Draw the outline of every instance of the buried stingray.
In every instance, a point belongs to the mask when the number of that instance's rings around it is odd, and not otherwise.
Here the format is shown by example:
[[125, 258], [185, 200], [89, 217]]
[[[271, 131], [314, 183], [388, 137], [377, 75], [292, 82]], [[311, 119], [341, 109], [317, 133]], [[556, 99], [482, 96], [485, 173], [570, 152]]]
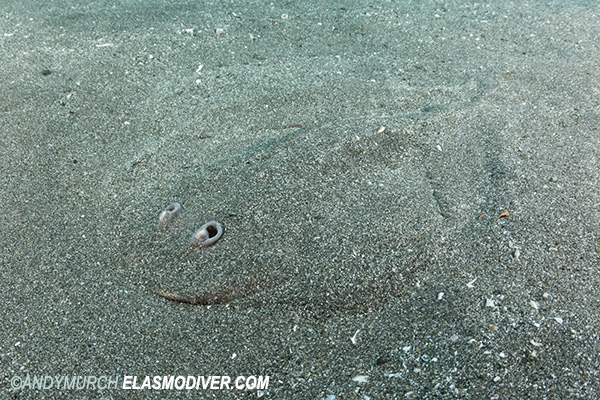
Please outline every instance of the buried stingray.
[[[194, 305], [205, 305], [203, 306], [222, 304], [226, 304], [255, 293], [261, 290], [261, 285], [255, 281], [243, 284], [238, 283], [204, 292], [200, 295], [188, 296], [165, 290], [155, 287], [151, 288], [152, 292], [164, 298], [172, 301]], [[214, 221], [210, 221], [199, 228], [192, 236], [189, 242], [189, 246], [193, 249], [205, 249], [215, 244], [223, 236], [223, 229], [220, 223]], [[174, 202], [165, 208], [159, 215], [159, 225], [166, 227], [174, 223], [177, 217], [181, 214], [182, 208], [179, 203]]]
[[[414, 282], [415, 271], [422, 269], [435, 252], [435, 239], [442, 233], [430, 234], [442, 222], [426, 179], [418, 166], [409, 164], [400, 169], [388, 167], [394, 155], [384, 150], [382, 159], [364, 156], [364, 149], [354, 149], [352, 142], [323, 156], [313, 147], [299, 149], [293, 159], [287, 157], [288, 151], [248, 156], [245, 162], [236, 159], [204, 174], [194, 170], [185, 170], [166, 188], [163, 192], [138, 190], [122, 203], [131, 205], [121, 212], [119, 243], [126, 260], [127, 275], [137, 284], [170, 301], [203, 306], [240, 302], [241, 307], [277, 308], [325, 318], [342, 313], [363, 313], [376, 309], [406, 291]], [[157, 196], [180, 196], [186, 209], [173, 218], [168, 217], [179, 208], [168, 206], [163, 217], [165, 224], [157, 223]], [[205, 241], [217, 236], [219, 230], [214, 224], [197, 229], [216, 218], [226, 231], [211, 247], [201, 247]], [[371, 179], [381, 184], [372, 185]], [[196, 239], [200, 245], [191, 245]]]
[[[328, 247], [321, 249], [311, 241], [305, 241], [303, 246], [293, 248], [289, 242], [286, 246], [272, 249], [256, 249], [256, 244], [249, 240], [242, 240], [246, 234], [232, 227], [236, 237], [221, 241], [216, 240], [209, 242], [212, 246], [203, 246], [204, 241], [222, 237], [223, 229], [217, 222], [206, 223], [190, 237], [190, 226], [200, 218], [191, 213], [182, 213], [182, 220], [173, 218], [153, 231], [160, 240], [152, 240], [154, 250], [163, 245], [163, 252], [176, 255], [167, 266], [159, 269], [160, 280], [143, 284], [155, 294], [170, 301], [192, 305], [207, 306], [227, 304], [245, 298], [246, 306], [269, 307], [289, 310], [317, 318], [327, 318], [342, 312], [354, 314], [368, 312], [380, 307], [392, 298], [400, 295], [408, 282], [412, 281], [412, 271], [390, 268], [374, 273], [374, 269], [360, 262], [367, 270], [348, 281], [346, 274], [352, 273], [352, 264], [357, 265], [357, 261], [342, 256], [338, 261], [334, 259], [313, 269], [306, 267], [315, 263], [310, 254], [317, 255], [321, 261], [332, 250]], [[268, 238], [255, 231], [256, 238], [264, 238], [260, 242], [272, 243], [275, 236]], [[223, 274], [214, 274], [215, 270], [232, 265], [237, 265]], [[416, 252], [409, 264], [414, 267], [420, 257]], [[340, 273], [330, 274], [336, 263], [340, 263]], [[177, 281], [177, 290], [164, 289], [172, 285]], [[195, 269], [201, 278], [194, 277], [191, 271]], [[242, 263], [236, 262], [243, 253]], [[193, 285], [181, 285], [191, 281]], [[230, 214], [225, 218], [234, 218]], [[162, 261], [167, 259], [159, 256]], [[256, 251], [251, 251], [253, 245]]]
[[[377, 257], [366, 260], [359, 260], [334, 243], [345, 242], [353, 237], [350, 231], [347, 237], [319, 237], [311, 233], [308, 225], [300, 235], [294, 235], [294, 229], [284, 230], [299, 224], [295, 221], [277, 226], [267, 223], [262, 225], [241, 215], [224, 212], [219, 217], [225, 224], [202, 224], [208, 213], [199, 214], [178, 206], [169, 208], [178, 214], [163, 225], [156, 222], [156, 211], [148, 210], [148, 218], [141, 218], [138, 212], [123, 216], [127, 220], [136, 221], [126, 229], [129, 236], [123, 238], [121, 247], [127, 258], [130, 278], [156, 295], [173, 302], [197, 306], [223, 305], [244, 300], [242, 307], [288, 310], [312, 318], [327, 318], [340, 313], [357, 314], [376, 309], [403, 292], [402, 288], [412, 281], [412, 272], [394, 263], [382, 269]], [[379, 252], [383, 250], [373, 248], [373, 242], [364, 242], [351, 249], [358, 253]], [[220, 232], [219, 239], [206, 248], [197, 242], [204, 237], [215, 238]], [[415, 251], [411, 256], [410, 268], [418, 267], [419, 253]], [[388, 251], [391, 236], [379, 240]]]

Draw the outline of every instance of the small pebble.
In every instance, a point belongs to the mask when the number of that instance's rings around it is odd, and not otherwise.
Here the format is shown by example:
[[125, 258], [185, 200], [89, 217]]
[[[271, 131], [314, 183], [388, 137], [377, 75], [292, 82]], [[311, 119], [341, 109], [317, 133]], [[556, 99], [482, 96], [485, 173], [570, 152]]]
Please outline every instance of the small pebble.
[[385, 364], [391, 361], [390, 360], [390, 359], [383, 357], [379, 357], [381, 358], [377, 358], [376, 362], [375, 360], [375, 365], [378, 366], [384, 365]]

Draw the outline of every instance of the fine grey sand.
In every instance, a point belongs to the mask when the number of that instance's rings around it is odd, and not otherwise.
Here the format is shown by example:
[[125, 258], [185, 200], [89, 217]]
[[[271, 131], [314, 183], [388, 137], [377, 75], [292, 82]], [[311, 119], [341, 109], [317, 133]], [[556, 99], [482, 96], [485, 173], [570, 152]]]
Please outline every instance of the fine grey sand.
[[[307, 2], [35, 1], [5, 1], [0, 8], [0, 202], [1, 398], [125, 398], [422, 399], [533, 399], [600, 398], [600, 384], [600, 7], [593, 1], [510, 2], [424, 1]], [[11, 389], [15, 378], [29, 376], [59, 376], [270, 376], [268, 390], [132, 391], [117, 389], [90, 391]], [[189, 246], [193, 233], [208, 221], [218, 221], [225, 231], [217, 243], [205, 249]], [[224, 304], [192, 305], [170, 301], [156, 294], [162, 291], [192, 298], [220, 298]], [[174, 201], [182, 205], [181, 215], [161, 227], [158, 214]]]

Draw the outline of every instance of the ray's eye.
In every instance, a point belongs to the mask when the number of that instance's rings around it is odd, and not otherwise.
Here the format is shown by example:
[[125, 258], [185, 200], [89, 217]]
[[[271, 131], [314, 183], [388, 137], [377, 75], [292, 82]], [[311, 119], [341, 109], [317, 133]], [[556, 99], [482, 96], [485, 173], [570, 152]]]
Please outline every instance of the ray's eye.
[[212, 245], [222, 236], [223, 230], [221, 226], [218, 222], [211, 221], [201, 227], [193, 236], [191, 240], [191, 246], [204, 248], [208, 247]]

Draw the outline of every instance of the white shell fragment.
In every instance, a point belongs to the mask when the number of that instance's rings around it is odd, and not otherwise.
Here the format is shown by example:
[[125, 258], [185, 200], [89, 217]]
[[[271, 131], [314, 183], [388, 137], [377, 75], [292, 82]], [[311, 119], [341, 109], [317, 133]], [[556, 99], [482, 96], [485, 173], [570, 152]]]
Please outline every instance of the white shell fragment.
[[535, 309], [538, 310], [539, 308], [539, 304], [533, 300], [529, 302], [529, 305]]
[[355, 333], [350, 339], [353, 345], [356, 345], [357, 341], [357, 336], [360, 331], [361, 330], [357, 330]]

